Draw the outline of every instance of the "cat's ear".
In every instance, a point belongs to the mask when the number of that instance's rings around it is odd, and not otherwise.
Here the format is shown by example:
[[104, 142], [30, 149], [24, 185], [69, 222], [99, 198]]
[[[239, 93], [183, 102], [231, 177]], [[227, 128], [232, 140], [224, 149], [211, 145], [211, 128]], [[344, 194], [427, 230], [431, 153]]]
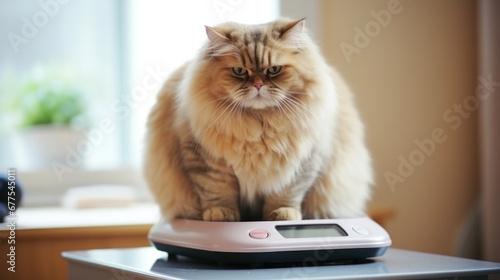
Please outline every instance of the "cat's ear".
[[211, 43], [211, 44], [216, 45], [222, 43], [227, 43], [228, 39], [228, 38], [224, 36], [217, 32], [214, 28], [207, 26], [205, 26], [206, 30], [206, 33], [208, 38]]
[[305, 18], [302, 19], [291, 23], [286, 26], [285, 27], [282, 32], [281, 39], [284, 42], [293, 46], [300, 47], [302, 40], [302, 39], [301, 35], [304, 29], [305, 25]]
[[226, 37], [222, 35], [213, 28], [211, 27], [205, 26], [206, 30], [206, 33], [209, 40], [209, 51], [210, 55], [215, 56], [220, 56], [233, 51], [231, 46], [230, 45], [230, 40]]

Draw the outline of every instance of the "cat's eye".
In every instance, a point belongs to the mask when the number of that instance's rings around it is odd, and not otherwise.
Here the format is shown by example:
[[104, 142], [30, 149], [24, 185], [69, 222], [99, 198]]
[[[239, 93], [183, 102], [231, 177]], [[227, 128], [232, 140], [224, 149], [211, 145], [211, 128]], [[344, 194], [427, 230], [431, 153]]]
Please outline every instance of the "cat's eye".
[[282, 69], [282, 66], [272, 66], [267, 69], [267, 74], [274, 75], [278, 74]]
[[244, 68], [240, 67], [233, 67], [232, 70], [234, 74], [238, 76], [242, 76], [246, 74], [247, 72], [248, 71]]

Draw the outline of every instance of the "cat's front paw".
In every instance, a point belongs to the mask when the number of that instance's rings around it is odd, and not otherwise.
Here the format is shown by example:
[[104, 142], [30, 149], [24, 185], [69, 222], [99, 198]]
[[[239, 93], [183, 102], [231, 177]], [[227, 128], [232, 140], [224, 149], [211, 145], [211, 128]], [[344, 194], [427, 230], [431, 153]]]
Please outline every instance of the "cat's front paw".
[[292, 207], [281, 207], [277, 209], [272, 211], [266, 215], [265, 219], [268, 220], [300, 220], [302, 219], [302, 215], [300, 211], [300, 210], [297, 209]]
[[230, 208], [224, 207], [213, 207], [206, 209], [203, 213], [203, 220], [206, 221], [239, 221], [240, 219], [240, 215], [239, 211]]

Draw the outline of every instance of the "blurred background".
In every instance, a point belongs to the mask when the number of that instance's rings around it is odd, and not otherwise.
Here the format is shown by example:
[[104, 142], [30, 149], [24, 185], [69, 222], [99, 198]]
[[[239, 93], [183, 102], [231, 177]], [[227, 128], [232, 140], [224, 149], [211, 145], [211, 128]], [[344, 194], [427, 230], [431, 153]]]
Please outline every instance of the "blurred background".
[[[19, 250], [30, 251], [17, 262], [40, 266], [37, 278], [65, 279], [64, 260], [51, 261], [61, 269], [42, 269], [44, 256], [51, 254], [57, 259], [61, 251], [93, 248], [147, 246], [146, 232], [159, 216], [141, 177], [141, 162], [146, 117], [158, 91], [168, 74], [193, 57], [206, 38], [204, 25], [212, 26], [228, 20], [251, 24], [264, 23], [283, 16], [299, 19], [305, 17], [308, 30], [330, 64], [338, 69], [353, 89], [358, 107], [366, 127], [366, 140], [372, 154], [377, 178], [368, 212], [391, 233], [393, 247], [500, 262], [499, 219], [500, 210], [495, 202], [500, 198], [499, 160], [500, 77], [498, 1], [436, 0], [368, 0], [302, 1], [298, 0], [122, 1], [41, 0], [37, 1], [0, 0], [0, 175], [13, 175], [24, 192], [23, 200], [15, 216], [5, 217], [18, 221]], [[7, 231], [2, 231], [0, 245], [6, 250]]]

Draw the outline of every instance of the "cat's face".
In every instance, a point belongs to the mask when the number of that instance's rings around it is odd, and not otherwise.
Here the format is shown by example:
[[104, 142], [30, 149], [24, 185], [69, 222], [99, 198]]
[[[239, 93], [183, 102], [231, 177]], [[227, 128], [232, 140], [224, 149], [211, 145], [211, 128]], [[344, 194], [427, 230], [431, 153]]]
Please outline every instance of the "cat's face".
[[304, 20], [292, 22], [278, 22], [256, 26], [248, 26], [231, 23], [213, 28], [206, 27], [209, 40], [208, 48], [206, 54], [208, 58], [208, 66], [205, 75], [212, 90], [211, 91], [215, 98], [226, 101], [229, 105], [235, 108], [249, 108], [259, 110], [272, 107], [277, 107], [281, 109], [294, 107], [300, 105], [300, 95], [305, 94], [309, 74], [305, 73], [308, 67], [304, 57], [301, 42]]

